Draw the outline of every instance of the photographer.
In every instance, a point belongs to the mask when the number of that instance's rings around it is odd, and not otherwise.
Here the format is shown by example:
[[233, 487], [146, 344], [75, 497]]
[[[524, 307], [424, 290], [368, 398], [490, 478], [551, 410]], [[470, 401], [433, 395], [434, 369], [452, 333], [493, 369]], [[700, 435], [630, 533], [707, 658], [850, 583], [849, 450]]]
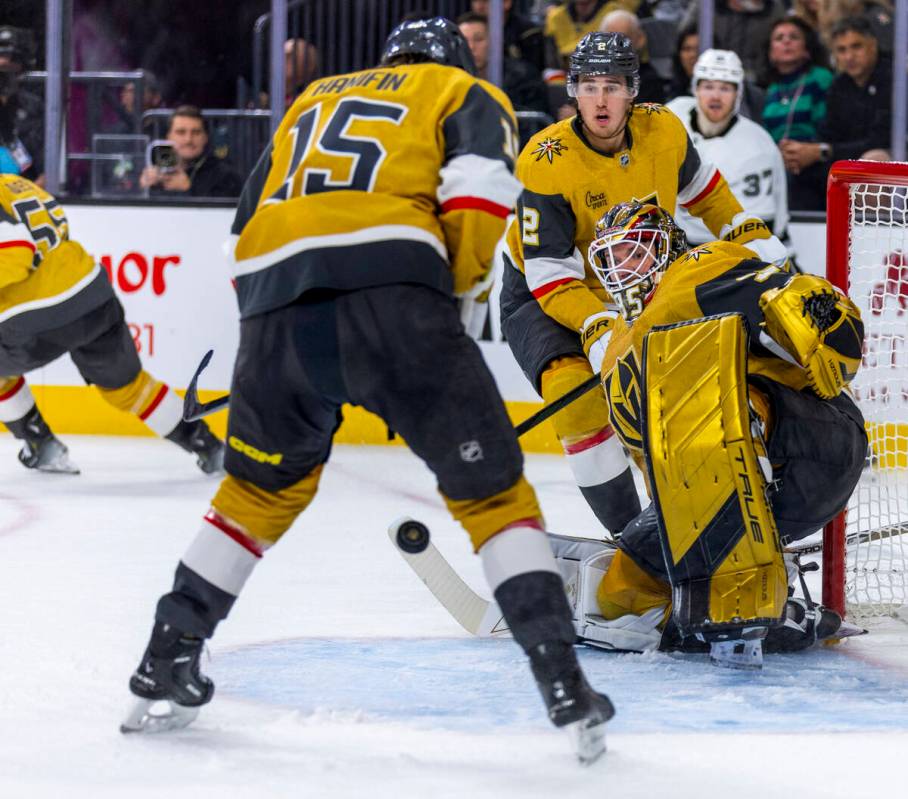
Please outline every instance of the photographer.
[[209, 138], [200, 110], [194, 106], [185, 105], [177, 108], [171, 117], [166, 138], [172, 148], [161, 145], [152, 148], [150, 163], [142, 172], [139, 185], [149, 190], [152, 196], [173, 195], [179, 194], [195, 197], [238, 197], [242, 188], [242, 178], [230, 163], [215, 156], [209, 147]]

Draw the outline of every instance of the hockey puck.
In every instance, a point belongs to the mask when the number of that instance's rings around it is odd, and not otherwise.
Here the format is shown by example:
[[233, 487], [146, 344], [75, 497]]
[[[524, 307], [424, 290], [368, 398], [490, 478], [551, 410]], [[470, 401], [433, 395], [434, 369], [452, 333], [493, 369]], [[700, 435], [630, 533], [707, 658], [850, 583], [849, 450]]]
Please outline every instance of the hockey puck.
[[397, 546], [403, 551], [410, 554], [417, 554], [422, 552], [428, 547], [430, 539], [430, 534], [428, 528], [423, 524], [414, 520], [407, 520], [398, 527], [396, 538]]

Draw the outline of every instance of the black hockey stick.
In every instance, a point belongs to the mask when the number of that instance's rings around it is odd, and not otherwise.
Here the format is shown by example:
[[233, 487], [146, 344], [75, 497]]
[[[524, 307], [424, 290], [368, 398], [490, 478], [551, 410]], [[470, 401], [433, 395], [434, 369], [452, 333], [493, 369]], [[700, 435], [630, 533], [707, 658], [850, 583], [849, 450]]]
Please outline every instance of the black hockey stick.
[[205, 355], [190, 382], [185, 395], [183, 407], [183, 419], [187, 422], [196, 421], [225, 407], [229, 404], [229, 394], [217, 398], [205, 403], [200, 402], [197, 391], [197, 383], [200, 375], [209, 363], [213, 355], [213, 350], [209, 350]]
[[[859, 533], [853, 533], [846, 536], [845, 542], [846, 546], [851, 546], [883, 540], [908, 533], [908, 523], [902, 523]], [[785, 547], [785, 551], [795, 553], [799, 555], [816, 554], [823, 551], [823, 542], [800, 544], [795, 543]]]
[[[183, 419], [188, 422], [195, 421], [219, 410], [229, 404], [229, 394], [204, 403], [200, 402], [197, 392], [197, 382], [201, 373], [207, 366], [214, 352], [210, 349], [204, 357], [189, 384], [184, 400]], [[600, 383], [600, 375], [593, 375], [588, 379], [514, 427], [518, 438], [528, 432], [566, 406], [591, 390]]]
[[518, 437], [522, 436], [559, 411], [600, 384], [601, 380], [599, 374], [594, 374], [590, 378], [541, 409], [514, 427]]

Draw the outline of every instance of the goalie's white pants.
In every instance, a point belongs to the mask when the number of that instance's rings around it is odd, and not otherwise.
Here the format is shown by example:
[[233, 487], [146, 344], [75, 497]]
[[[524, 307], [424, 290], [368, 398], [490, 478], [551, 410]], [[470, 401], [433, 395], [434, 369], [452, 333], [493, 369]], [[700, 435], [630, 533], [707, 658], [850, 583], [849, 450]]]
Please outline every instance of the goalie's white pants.
[[597, 598], [597, 590], [616, 552], [615, 545], [606, 542], [549, 534], [549, 541], [563, 579], [572, 614], [572, 620], [579, 639], [587, 644], [607, 649], [631, 651], [648, 651], [657, 649], [661, 639], [661, 631], [658, 627], [665, 614], [665, 606], [653, 609], [642, 615], [629, 614], [614, 620], [607, 620], [600, 614]]

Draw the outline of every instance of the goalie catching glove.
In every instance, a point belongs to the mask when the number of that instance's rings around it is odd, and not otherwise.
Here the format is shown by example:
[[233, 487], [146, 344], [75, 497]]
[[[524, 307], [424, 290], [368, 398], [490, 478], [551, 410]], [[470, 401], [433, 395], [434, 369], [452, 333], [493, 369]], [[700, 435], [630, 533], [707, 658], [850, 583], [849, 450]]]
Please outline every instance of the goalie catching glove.
[[853, 379], [861, 363], [864, 331], [859, 310], [851, 300], [843, 295], [825, 280], [816, 276], [804, 274], [795, 276], [784, 287], [767, 290], [760, 298], [759, 303], [764, 316], [766, 331], [779, 344], [805, 369], [810, 386], [823, 399], [833, 399]]
[[774, 235], [765, 223], [757, 217], [749, 216], [746, 211], [737, 213], [730, 223], [723, 226], [720, 232], [720, 238], [731, 243], [742, 245], [755, 253], [759, 259], [767, 263], [781, 264], [787, 268], [788, 258], [788, 250], [778, 237]]
[[612, 311], [605, 311], [591, 315], [586, 318], [580, 331], [581, 343], [587, 358], [595, 374], [601, 374], [602, 364], [617, 314]]

